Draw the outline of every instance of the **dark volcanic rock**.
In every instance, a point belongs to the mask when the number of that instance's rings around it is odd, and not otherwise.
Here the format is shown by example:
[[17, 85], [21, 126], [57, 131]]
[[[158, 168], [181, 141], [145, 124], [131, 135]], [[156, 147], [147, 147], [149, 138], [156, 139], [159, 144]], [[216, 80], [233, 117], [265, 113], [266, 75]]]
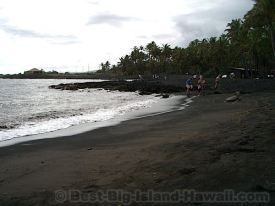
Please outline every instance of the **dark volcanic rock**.
[[165, 94], [161, 96], [163, 97], [161, 98], [169, 98], [169, 94]]
[[167, 98], [169, 97], [169, 95], [164, 93], [167, 93], [182, 92], [183, 88], [178, 86], [170, 85], [165, 85], [158, 81], [130, 81], [132, 82], [126, 81], [105, 81], [101, 82], [96, 82], [74, 83], [66, 84], [52, 85], [48, 87], [53, 89], [70, 90], [74, 90], [90, 88], [100, 88], [108, 90], [115, 90], [127, 92], [132, 92], [139, 91], [139, 94], [143, 95], [147, 95], [155, 93], [162, 94], [166, 94], [162, 97]]
[[0, 129], [8, 129], [9, 127], [5, 125], [1, 126], [0, 124]]

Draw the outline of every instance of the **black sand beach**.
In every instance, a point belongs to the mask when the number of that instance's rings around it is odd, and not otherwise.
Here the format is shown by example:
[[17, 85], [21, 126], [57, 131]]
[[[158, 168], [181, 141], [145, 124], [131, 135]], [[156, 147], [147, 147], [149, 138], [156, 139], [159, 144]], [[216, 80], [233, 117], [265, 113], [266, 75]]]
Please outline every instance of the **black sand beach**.
[[[275, 121], [275, 95], [274, 91], [260, 93], [242, 94], [240, 102], [226, 103], [224, 101], [228, 94], [210, 95], [196, 98], [190, 107], [184, 110], [148, 117], [126, 121], [118, 125], [94, 130], [83, 134], [67, 137], [39, 140], [0, 148], [0, 205], [82, 205], [87, 203], [75, 202], [56, 202], [55, 191], [76, 189], [86, 193], [104, 189], [121, 189], [127, 191], [139, 190], [172, 191], [178, 189], [193, 189], [199, 191], [222, 191], [226, 189], [248, 192], [266, 192], [270, 194], [271, 201], [270, 205], [274, 204], [275, 180], [275, 135], [274, 125]], [[193, 202], [179, 205], [212, 205], [214, 204], [198, 203]], [[131, 205], [160, 205], [151, 203], [134, 203]], [[120, 202], [116, 204], [103, 203], [103, 205], [124, 205]], [[262, 203], [252, 205], [268, 205]], [[238, 205], [236, 202], [230, 205]]]

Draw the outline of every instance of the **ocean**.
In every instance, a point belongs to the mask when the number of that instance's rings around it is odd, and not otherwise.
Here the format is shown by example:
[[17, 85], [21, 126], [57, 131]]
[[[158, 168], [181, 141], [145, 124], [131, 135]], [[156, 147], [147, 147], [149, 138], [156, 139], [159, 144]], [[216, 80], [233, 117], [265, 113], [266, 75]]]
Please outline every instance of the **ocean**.
[[101, 122], [106, 121], [125, 114], [145, 108], [149, 108], [161, 99], [155, 95], [147, 95], [143, 96], [133, 92], [128, 92], [108, 91], [101, 89], [87, 89], [75, 91], [64, 91], [47, 88], [49, 85], [73, 82], [102, 81], [104, 80], [33, 80], [29, 79], [25, 80], [11, 79], [0, 79], [0, 142], [31, 135], [46, 133], [85, 123]]

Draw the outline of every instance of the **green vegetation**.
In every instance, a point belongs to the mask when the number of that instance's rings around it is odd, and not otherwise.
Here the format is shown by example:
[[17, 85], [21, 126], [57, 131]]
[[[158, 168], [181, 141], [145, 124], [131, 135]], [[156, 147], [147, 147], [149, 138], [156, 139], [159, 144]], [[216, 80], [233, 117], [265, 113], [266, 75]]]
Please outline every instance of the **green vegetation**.
[[159, 46], [153, 41], [145, 46], [134, 47], [130, 54], [121, 57], [117, 64], [111, 66], [108, 61], [101, 64], [101, 69], [98, 73], [109, 73], [120, 75], [151, 74], [158, 74], [162, 73], [167, 74], [201, 73], [210, 76], [220, 73], [228, 73], [232, 67], [240, 67], [250, 69], [254, 69], [261, 74], [265, 74], [269, 72], [274, 65], [275, 53], [275, 0], [256, 0], [253, 8], [245, 15], [243, 19], [235, 19], [227, 25], [225, 32], [219, 37], [212, 37], [208, 39], [196, 40], [192, 41], [187, 48], [176, 47], [174, 48], [167, 44]]

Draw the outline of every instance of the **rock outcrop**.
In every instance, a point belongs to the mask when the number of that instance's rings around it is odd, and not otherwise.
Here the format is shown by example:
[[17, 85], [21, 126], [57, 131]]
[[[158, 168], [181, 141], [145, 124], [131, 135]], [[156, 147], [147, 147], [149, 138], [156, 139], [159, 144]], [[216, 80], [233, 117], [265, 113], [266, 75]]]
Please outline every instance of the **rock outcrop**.
[[140, 81], [136, 80], [138, 81], [109, 81], [95, 82], [73, 83], [66, 84], [52, 85], [48, 87], [53, 89], [68, 90], [74, 90], [92, 88], [100, 88], [113, 91], [115, 90], [119, 91], [128, 92], [134, 92], [138, 91], [141, 95], [149, 95], [154, 93], [157, 94], [165, 94], [166, 98], [170, 96], [166, 94], [168, 93], [183, 92], [184, 88], [178, 86], [170, 85], [166, 85], [158, 81]]

